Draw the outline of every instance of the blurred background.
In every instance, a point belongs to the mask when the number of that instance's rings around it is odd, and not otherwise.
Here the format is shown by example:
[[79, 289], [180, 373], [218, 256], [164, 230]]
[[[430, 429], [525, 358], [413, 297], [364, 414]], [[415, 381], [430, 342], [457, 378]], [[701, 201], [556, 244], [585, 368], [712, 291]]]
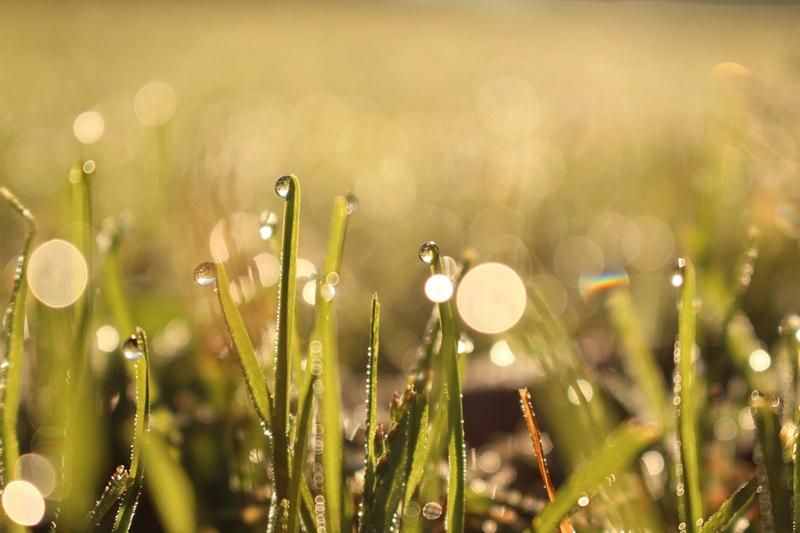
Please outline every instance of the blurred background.
[[[639, 321], [669, 380], [675, 331], [675, 292], [666, 279], [676, 256], [687, 254], [698, 264], [705, 317], [713, 326], [721, 297], [754, 226], [758, 230], [760, 257], [743, 306], [765, 347], [778, 339], [777, 324], [800, 300], [798, 147], [800, 103], [800, 11], [794, 7], [649, 3], [298, 3], [5, 3], [0, 10], [0, 182], [14, 191], [38, 218], [39, 241], [69, 236], [69, 167], [79, 160], [94, 159], [95, 230], [111, 215], [126, 222], [121, 248], [125, 289], [136, 321], [149, 331], [154, 349], [153, 372], [181, 426], [174, 438], [197, 497], [198, 530], [231, 531], [261, 519], [257, 486], [263, 474], [242, 473], [231, 456], [258, 464], [235, 421], [251, 416], [213, 296], [192, 282], [193, 267], [209, 258], [228, 259], [243, 313], [266, 364], [271, 357], [277, 263], [258, 231], [263, 210], [282, 211], [282, 202], [274, 193], [275, 178], [292, 171], [302, 185], [300, 255], [320, 268], [334, 195], [353, 192], [360, 207], [351, 219], [336, 298], [344, 373], [345, 434], [357, 440], [371, 293], [377, 290], [383, 303], [381, 404], [403, 387], [431, 309], [422, 289], [427, 275], [416, 254], [420, 243], [434, 239], [446, 255], [506, 263], [543, 297], [551, 314], [563, 324], [576, 367], [594, 376], [619, 366], [616, 340], [603, 312], [602, 299], [580, 295], [580, 278], [622, 268], [627, 272]], [[480, 476], [502, 486], [513, 485], [519, 468], [503, 472], [499, 460], [522, 426], [514, 389], [546, 379], [547, 365], [466, 328], [471, 350], [465, 384], [467, 439], [486, 460], [473, 462]], [[55, 401], [45, 382], [28, 379], [23, 404], [29, 436], [22, 449], [35, 450], [49, 427], [37, 414]], [[3, 295], [9, 294], [23, 233], [10, 209], [0, 210]], [[102, 306], [96, 313], [92, 364], [103, 369], [129, 332], [117, 332]], [[124, 444], [112, 422], [106, 455], [124, 457]], [[140, 531], [165, 527], [146, 502]], [[313, 306], [300, 301], [301, 328], [309, 329]], [[534, 481], [525, 494], [542, 490]], [[613, 419], [626, 411], [616, 404]], [[241, 511], [255, 504], [249, 519]]]

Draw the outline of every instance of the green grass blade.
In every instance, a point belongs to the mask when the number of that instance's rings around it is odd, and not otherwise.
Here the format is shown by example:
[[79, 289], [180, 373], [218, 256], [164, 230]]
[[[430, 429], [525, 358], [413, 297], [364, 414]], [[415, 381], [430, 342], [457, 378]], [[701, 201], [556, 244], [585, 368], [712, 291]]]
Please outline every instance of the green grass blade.
[[[272, 434], [271, 409], [272, 401], [263, 372], [260, 366], [253, 346], [240, 313], [230, 293], [230, 281], [226, 270], [222, 262], [217, 262], [214, 266], [216, 273], [215, 289], [230, 339], [238, 358], [245, 380], [249, 395], [264, 430], [270, 435]], [[199, 269], [205, 265], [200, 265]]]
[[698, 428], [698, 410], [696, 404], [697, 395], [693, 356], [696, 336], [696, 310], [695, 306], [696, 288], [696, 278], [694, 268], [689, 259], [681, 258], [679, 261], [680, 275], [682, 279], [680, 294], [678, 324], [678, 354], [677, 368], [679, 379], [677, 394], [679, 401], [679, 432], [685, 501], [688, 502], [687, 516], [683, 517], [689, 532], [694, 531], [697, 524], [704, 518], [701, 485]]
[[96, 502], [94, 506], [87, 516], [83, 525], [80, 531], [88, 531], [100, 525], [101, 521], [110, 510], [123, 496], [130, 486], [132, 481], [128, 472], [121, 464], [111, 476], [100, 497]]
[[[774, 531], [791, 531], [792, 525], [791, 515], [792, 501], [788, 490], [787, 467], [783, 457], [783, 448], [780, 436], [780, 419], [764, 397], [758, 396], [751, 401], [751, 406], [758, 431], [758, 446], [755, 453], [760, 452], [761, 458], [756, 457], [756, 462], [762, 475], [766, 474], [769, 490], [767, 495], [762, 493], [761, 498], [768, 497], [771, 504], [769, 507]], [[763, 519], [768, 522], [769, 516]], [[766, 526], [764, 530], [771, 530]]]
[[698, 530], [698, 533], [717, 533], [725, 531], [737, 520], [740, 515], [747, 511], [754, 502], [757, 492], [758, 484], [752, 479], [739, 486], [734, 493], [723, 502], [716, 512], [711, 515]]
[[136, 411], [134, 427], [134, 435], [131, 454], [131, 465], [130, 469], [131, 485], [126, 491], [116, 517], [112, 533], [126, 533], [130, 530], [142, 487], [144, 475], [144, 451], [148, 445], [148, 439], [150, 416], [149, 354], [149, 347], [145, 331], [141, 328], [137, 327], [135, 335], [132, 337], [140, 354], [135, 362], [136, 368]]
[[[785, 318], [781, 325], [781, 332], [786, 342], [794, 373], [794, 393], [795, 405], [791, 416], [796, 428], [800, 427], [800, 392], [798, 388], [800, 383], [800, 341], [797, 337], [800, 325], [800, 318], [796, 314]], [[800, 520], [800, 459], [798, 455], [798, 439], [795, 438], [791, 448], [792, 468], [792, 533], [797, 533]]]
[[20, 401], [25, 319], [25, 308], [27, 296], [27, 282], [26, 278], [28, 263], [36, 229], [34, 217], [7, 188], [0, 186], [0, 194], [11, 207], [24, 218], [28, 226], [22, 251], [19, 257], [10, 299], [4, 319], [6, 338], [6, 349], [4, 354], [3, 363], [6, 367], [2, 393], [2, 446], [2, 475], [9, 478], [13, 477], [13, 468], [19, 456], [19, 447], [17, 435], [17, 424]]
[[647, 345], [632, 302], [630, 290], [626, 287], [611, 289], [605, 301], [612, 323], [623, 346], [622, 352], [629, 372], [645, 398], [647, 410], [647, 419], [658, 423], [665, 428], [671, 427], [673, 423], [673, 418], [666, 408], [669, 404], [668, 395], [666, 387], [654, 355]]
[[582, 494], [593, 492], [608, 476], [626, 468], [643, 450], [657, 441], [661, 434], [659, 428], [653, 425], [642, 426], [631, 422], [625, 422], [611, 433], [602, 449], [589, 458], [580, 468], [571, 475], [556, 493], [555, 499], [544, 508], [540, 514], [535, 517], [532, 524], [535, 532], [549, 533], [558, 528], [560, 522], [566, 516]]
[[289, 449], [289, 438], [290, 432], [289, 419], [291, 362], [292, 358], [294, 338], [296, 293], [296, 269], [299, 223], [300, 195], [299, 183], [295, 175], [281, 177], [276, 184], [276, 190], [285, 201], [281, 255], [281, 274], [278, 297], [277, 337], [274, 364], [274, 401], [272, 413], [272, 432], [273, 444], [272, 448], [273, 496], [268, 530], [275, 530], [279, 523], [284, 524], [288, 513], [290, 468]]
[[309, 428], [312, 420], [313, 390], [314, 378], [309, 369], [305, 392], [301, 397], [298, 409], [298, 415], [292, 442], [292, 454], [291, 475], [289, 490], [289, 500], [287, 530], [291, 533], [297, 532], [299, 514], [298, 510], [302, 508], [301, 491], [301, 485], [304, 485], [304, 468], [308, 443]]
[[319, 410], [318, 415], [323, 428], [324, 447], [322, 453], [323, 481], [323, 493], [325, 501], [326, 524], [331, 532], [337, 532], [349, 529], [344, 516], [342, 487], [343, 437], [341, 398], [338, 366], [339, 362], [336, 323], [331, 289], [335, 290], [329, 278], [338, 277], [341, 261], [348, 219], [351, 211], [347, 197], [337, 197], [334, 201], [326, 257], [317, 287], [315, 303], [315, 317], [311, 343], [317, 342], [321, 345], [322, 370], [320, 377], [322, 385], [322, 397], [319, 402]]
[[365, 471], [364, 478], [364, 489], [359, 510], [359, 530], [363, 531], [362, 524], [365, 517], [369, 515], [373, 494], [377, 457], [375, 451], [375, 436], [377, 428], [377, 376], [379, 345], [380, 311], [380, 304], [376, 293], [372, 297], [371, 314], [371, 324], [366, 373], [367, 377], [366, 386], [366, 425], [364, 467]]
[[[448, 428], [448, 457], [449, 467], [446, 522], [448, 531], [458, 533], [464, 531], [464, 507], [465, 503], [464, 480], [466, 469], [466, 450], [464, 438], [464, 430], [463, 411], [457, 349], [458, 334], [456, 321], [451, 302], [449, 300], [438, 304], [439, 315], [441, 323], [441, 343], [440, 354], [445, 366], [445, 376]], [[443, 273], [443, 267], [437, 246], [431, 263], [431, 271], [434, 275]]]

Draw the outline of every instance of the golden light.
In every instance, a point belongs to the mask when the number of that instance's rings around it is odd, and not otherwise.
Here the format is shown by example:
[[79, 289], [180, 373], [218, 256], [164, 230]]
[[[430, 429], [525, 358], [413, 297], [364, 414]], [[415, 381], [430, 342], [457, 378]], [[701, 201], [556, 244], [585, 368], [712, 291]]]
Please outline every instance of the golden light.
[[459, 314], [466, 324], [474, 330], [489, 334], [500, 333], [514, 326], [522, 316], [526, 306], [527, 295], [524, 284], [516, 272], [506, 265], [498, 263], [486, 263], [477, 266], [467, 272], [460, 283], [457, 292], [456, 301]]
[[44, 516], [45, 508], [45, 503], [42, 495], [35, 485], [27, 481], [15, 480], [8, 483], [5, 488], [2, 495], [2, 502], [3, 508], [7, 516], [14, 522], [20, 525], [27, 526], [33, 526], [38, 524]]
[[29, 262], [28, 275], [28, 283], [31, 291], [38, 300], [49, 307], [60, 308], [66, 307], [76, 302], [85, 289], [88, 281], [88, 270], [86, 262], [79, 250], [72, 244], [64, 240], [54, 239], [41, 244], [32, 254]]

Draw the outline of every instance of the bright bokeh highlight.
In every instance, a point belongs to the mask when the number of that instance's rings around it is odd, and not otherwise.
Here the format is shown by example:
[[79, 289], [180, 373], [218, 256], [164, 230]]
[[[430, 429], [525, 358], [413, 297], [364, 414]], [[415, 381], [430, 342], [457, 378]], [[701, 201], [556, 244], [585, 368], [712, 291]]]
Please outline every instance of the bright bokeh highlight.
[[11, 520], [17, 524], [25, 526], [33, 526], [38, 524], [42, 520], [45, 510], [45, 503], [42, 495], [35, 485], [27, 481], [16, 480], [8, 483], [5, 488], [2, 495], [2, 502], [3, 508], [6, 514]]
[[32, 254], [30, 258], [27, 276], [30, 290], [38, 300], [49, 307], [58, 308], [66, 307], [75, 303], [85, 290], [88, 280], [88, 270], [86, 262], [79, 250], [72, 244], [59, 238], [42, 243]]
[[456, 301], [459, 314], [466, 324], [474, 330], [489, 334], [500, 333], [509, 329], [517, 323], [525, 311], [527, 296], [525, 287], [520, 277], [509, 267], [500, 263], [486, 263], [477, 266], [467, 272], [460, 283], [457, 293]]

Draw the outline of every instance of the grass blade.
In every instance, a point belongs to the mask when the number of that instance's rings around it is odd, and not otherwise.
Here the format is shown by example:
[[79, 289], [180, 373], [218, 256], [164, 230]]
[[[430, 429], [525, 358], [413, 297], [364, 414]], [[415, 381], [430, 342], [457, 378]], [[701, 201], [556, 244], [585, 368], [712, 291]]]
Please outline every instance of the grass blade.
[[129, 339], [126, 357], [131, 360], [131, 355], [133, 349], [137, 350], [139, 354], [135, 361], [136, 369], [136, 409], [130, 471], [131, 483], [126, 491], [116, 517], [112, 533], [126, 533], [130, 530], [142, 488], [144, 473], [144, 451], [147, 446], [147, 439], [149, 431], [150, 407], [149, 360], [149, 348], [146, 333], [142, 328], [137, 327], [135, 335]]
[[263, 428], [268, 435], [272, 434], [271, 417], [271, 409], [272, 401], [263, 372], [258, 362], [256, 354], [242, 318], [230, 292], [230, 281], [223, 263], [219, 262], [215, 265], [208, 263], [203, 263], [195, 270], [195, 278], [201, 269], [212, 269], [215, 273], [215, 284], [216, 292], [228, 333], [242, 369], [249, 395]]
[[131, 479], [128, 471], [121, 464], [111, 476], [100, 497], [96, 502], [94, 506], [87, 516], [81, 531], [88, 531], [93, 528], [99, 526], [101, 521], [114, 505], [120, 500], [131, 485]]
[[294, 339], [296, 291], [296, 269], [299, 223], [300, 195], [299, 182], [295, 176], [289, 175], [280, 178], [276, 183], [276, 191], [285, 202], [281, 251], [281, 274], [278, 297], [277, 336], [274, 364], [274, 401], [272, 413], [272, 465], [274, 486], [268, 531], [274, 531], [277, 527], [285, 528], [288, 516], [293, 510], [289, 509], [289, 481], [290, 477], [289, 440], [290, 429], [289, 418], [291, 367]]
[[352, 199], [342, 196], [335, 198], [329, 231], [328, 248], [316, 291], [314, 324], [310, 345], [314, 344], [321, 349], [322, 367], [320, 378], [322, 385], [322, 397], [319, 401], [319, 410], [318, 415], [323, 428], [324, 447], [322, 453], [323, 490], [326, 523], [330, 531], [336, 532], [349, 529], [343, 513], [342, 474], [343, 450], [343, 429], [342, 425], [338, 346], [335, 315], [333, 305], [335, 289], [335, 283], [338, 279], [348, 219], [352, 211], [351, 205]]
[[[524, 418], [529, 431], [535, 454], [540, 475], [544, 483], [545, 489], [551, 503], [555, 498], [555, 490], [550, 477], [544, 452], [541, 440], [540, 432], [532, 406], [530, 391], [526, 388], [518, 389]], [[571, 522], [567, 516], [559, 524], [559, 530], [563, 533], [571, 533], [573, 529]]]
[[[798, 339], [798, 328], [800, 328], [800, 318], [796, 315], [791, 315], [783, 320], [781, 327], [781, 332], [786, 342], [794, 373], [794, 393], [795, 405], [791, 416], [796, 429], [800, 423], [800, 395], [798, 389], [800, 385], [800, 339]], [[800, 520], [800, 461], [798, 457], [798, 439], [795, 438], [791, 448], [792, 468], [792, 533], [797, 533]]]
[[621, 287], [610, 290], [604, 304], [608, 310], [612, 324], [616, 331], [623, 346], [622, 352], [625, 357], [626, 366], [646, 400], [648, 419], [658, 423], [667, 428], [671, 427], [673, 420], [666, 408], [669, 404], [667, 390], [659, 368], [652, 352], [647, 345], [635, 312], [630, 291], [627, 287]]
[[783, 448], [780, 436], [780, 419], [764, 397], [758, 396], [751, 401], [751, 406], [758, 431], [758, 446], [756, 450], [756, 463], [762, 476], [766, 474], [767, 482], [761, 484], [768, 486], [769, 490], [761, 494], [761, 498], [769, 498], [770, 503], [769, 510], [769, 515], [761, 519], [768, 524], [771, 517], [772, 527], [765, 525], [764, 530], [789, 531], [793, 528], [790, 514], [792, 507], [792, 502], [788, 489], [787, 468], [783, 456]]
[[703, 525], [699, 528], [698, 533], [715, 533], [726, 531], [754, 502], [758, 486], [755, 481], [752, 479], [739, 486], [734, 493], [723, 502], [716, 512], [713, 513]]
[[[0, 186], [0, 194], [11, 207], [26, 220], [28, 228], [16, 270], [10, 299], [4, 318], [6, 345], [3, 362], [6, 367], [2, 389], [2, 443], [2, 468], [0, 475], [9, 478], [13, 477], [13, 468], [19, 456], [19, 447], [17, 435], [17, 424], [20, 401], [21, 381], [27, 289], [26, 277], [29, 258], [36, 230], [34, 217], [7, 188]], [[7, 480], [1, 478], [4, 485]]]
[[364, 469], [364, 489], [359, 510], [359, 531], [364, 531], [364, 519], [369, 515], [375, 480], [375, 470], [377, 462], [377, 456], [375, 450], [375, 437], [377, 429], [377, 374], [379, 347], [380, 304], [376, 293], [372, 297], [371, 314], [371, 323], [368, 353], [366, 391], [366, 423]]
[[697, 430], [698, 426], [696, 399], [697, 395], [693, 356], [696, 336], [696, 310], [695, 306], [696, 288], [696, 278], [693, 265], [689, 259], [679, 258], [678, 263], [679, 272], [675, 274], [680, 277], [680, 295], [678, 325], [678, 346], [676, 363], [679, 380], [676, 385], [679, 410], [679, 426], [680, 454], [682, 465], [682, 475], [678, 478], [683, 480], [685, 500], [689, 505], [681, 519], [685, 521], [688, 531], [692, 533], [699, 522], [704, 518], [700, 477], [699, 442]]
[[[458, 533], [464, 531], [464, 507], [465, 503], [464, 480], [466, 469], [466, 450], [464, 438], [464, 427], [460, 377], [457, 350], [458, 333], [456, 321], [451, 302], [447, 300], [438, 304], [439, 317], [441, 324], [441, 343], [440, 354], [445, 366], [445, 376], [448, 428], [448, 460], [449, 464], [447, 512], [446, 525], [448, 531]], [[443, 274], [443, 267], [438, 247], [433, 243], [426, 243], [423, 247], [429, 246], [433, 254], [430, 264], [432, 274]]]
[[661, 433], [659, 428], [653, 425], [640, 425], [630, 422], [625, 422], [611, 433], [602, 449], [597, 452], [583, 465], [567, 479], [563, 486], [556, 493], [555, 499], [544, 508], [540, 514], [535, 517], [532, 524], [534, 531], [542, 533], [551, 533], [567, 515], [582, 494], [592, 492], [601, 484], [606, 477], [623, 469], [646, 448], [656, 442], [660, 437]]

